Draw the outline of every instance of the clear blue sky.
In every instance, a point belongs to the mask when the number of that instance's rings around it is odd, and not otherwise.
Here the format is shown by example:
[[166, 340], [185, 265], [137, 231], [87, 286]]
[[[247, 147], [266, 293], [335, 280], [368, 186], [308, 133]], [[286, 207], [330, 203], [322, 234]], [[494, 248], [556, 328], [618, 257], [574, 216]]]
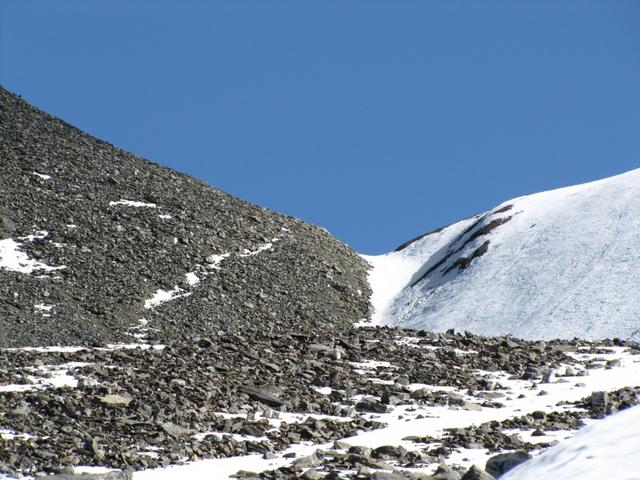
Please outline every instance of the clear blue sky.
[[157, 162], [188, 173], [240, 197], [323, 226], [361, 252], [380, 254], [413, 236], [489, 208], [510, 197], [604, 177], [640, 166], [640, 1], [539, 0], [469, 1], [351, 0], [105, 1], [0, 0], [0, 83], [35, 104], [90, 133]]

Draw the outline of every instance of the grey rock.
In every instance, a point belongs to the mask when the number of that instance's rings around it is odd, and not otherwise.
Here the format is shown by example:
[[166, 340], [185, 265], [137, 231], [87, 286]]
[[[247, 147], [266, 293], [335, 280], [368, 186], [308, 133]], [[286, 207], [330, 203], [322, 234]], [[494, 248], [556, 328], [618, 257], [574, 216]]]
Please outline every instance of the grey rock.
[[400, 473], [383, 471], [376, 471], [372, 477], [375, 480], [407, 480], [408, 477]]
[[159, 425], [165, 433], [173, 437], [187, 437], [196, 433], [192, 429], [186, 428], [171, 422], [164, 422]]
[[356, 409], [363, 412], [377, 413], [381, 414], [382, 413], [386, 413], [388, 408], [385, 404], [372, 400], [362, 400], [356, 404]]
[[474, 465], [463, 475], [461, 480], [495, 480], [495, 477], [475, 465]]
[[516, 451], [518, 452], [512, 452], [495, 455], [487, 460], [485, 471], [494, 477], [498, 478], [505, 473], [522, 463], [530, 459], [531, 455], [525, 452]]
[[132, 480], [132, 473], [129, 471], [113, 471], [105, 473], [97, 474], [90, 474], [86, 473], [80, 474], [72, 474], [74, 473], [51, 475], [46, 477], [47, 479], [56, 480]]
[[301, 479], [304, 480], [320, 480], [324, 478], [324, 475], [320, 473], [316, 470], [313, 468], [311, 468], [302, 474]]
[[285, 402], [265, 389], [261, 387], [249, 385], [243, 385], [238, 388], [239, 391], [246, 394], [251, 398], [272, 407], [280, 407], [286, 404]]
[[463, 405], [464, 410], [476, 411], [480, 411], [482, 410], [482, 406], [478, 403], [465, 401]]
[[385, 446], [377, 447], [374, 451], [375, 457], [385, 458], [389, 458], [396, 459], [404, 457], [407, 452], [407, 450], [401, 446], [387, 445]]
[[133, 399], [131, 396], [113, 394], [102, 396], [97, 399], [103, 404], [112, 407], [125, 407], [129, 405]]
[[372, 453], [372, 449], [368, 447], [360, 446], [353, 446], [348, 449], [348, 453], [353, 454], [354, 454], [365, 457], [370, 457]]

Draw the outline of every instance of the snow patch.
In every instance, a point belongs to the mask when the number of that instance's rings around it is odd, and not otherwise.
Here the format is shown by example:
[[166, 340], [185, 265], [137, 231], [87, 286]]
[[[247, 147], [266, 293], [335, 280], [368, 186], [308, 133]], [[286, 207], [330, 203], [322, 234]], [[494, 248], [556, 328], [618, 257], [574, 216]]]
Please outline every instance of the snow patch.
[[[202, 282], [199, 274], [206, 277], [212, 273], [211, 270], [219, 270], [223, 261], [231, 255], [229, 252], [222, 254], [212, 254], [206, 257], [206, 264], [204, 269], [202, 265], [196, 265], [196, 270], [185, 274], [187, 284], [192, 288], [196, 287]], [[158, 289], [151, 298], [145, 300], [144, 309], [152, 309], [175, 299], [189, 296], [193, 293], [185, 290], [177, 285], [171, 290]], [[244, 249], [243, 253], [237, 254], [241, 257], [246, 257], [256, 255], [272, 248], [274, 243], [281, 239], [277, 237], [270, 242], [260, 246], [255, 250]], [[142, 340], [145, 338], [144, 330], [138, 326], [133, 328], [141, 330], [133, 335]], [[174, 237], [174, 242], [177, 243], [178, 239]]]
[[68, 346], [27, 347], [7, 348], [3, 351], [19, 351], [39, 353], [73, 353], [85, 350], [92, 350], [103, 351], [123, 349], [123, 350], [130, 349], [137, 349], [139, 348], [145, 350], [151, 348], [158, 350], [162, 350], [165, 346], [160, 344], [149, 345], [145, 344], [109, 344], [105, 347]]
[[[26, 253], [21, 250], [21, 244], [10, 238], [8, 239], [0, 240], [0, 270], [6, 270], [21, 273], [30, 274], [36, 271], [44, 270], [45, 272], [49, 272], [63, 269], [67, 266], [58, 266], [56, 267], [50, 266], [29, 257]], [[35, 238], [44, 238], [42, 237], [34, 237]]]
[[45, 303], [41, 303], [34, 305], [34, 308], [41, 311], [48, 312], [52, 310], [53, 306], [54, 305], [43, 304]]
[[[88, 363], [82, 362], [69, 362], [69, 363], [53, 366], [33, 367], [34, 375], [28, 375], [27, 380], [31, 383], [23, 384], [18, 384], [0, 385], [0, 392], [20, 392], [38, 389], [49, 388], [58, 388], [69, 387], [76, 388], [78, 383], [77, 379], [68, 372], [72, 369], [89, 365]], [[35, 374], [40, 373], [47, 374], [44, 376]]]
[[313, 386], [312, 388], [319, 393], [323, 395], [329, 395], [332, 393], [333, 389], [330, 387], [317, 387]]
[[228, 253], [227, 253], [219, 255], [215, 254], [210, 255], [205, 259], [208, 263], [207, 267], [211, 269], [215, 269], [216, 270], [220, 269], [220, 266], [223, 260], [224, 260], [231, 255]]
[[186, 297], [192, 294], [191, 292], [187, 292], [180, 288], [181, 287], [176, 286], [173, 290], [168, 290], [158, 289], [154, 295], [150, 298], [145, 301], [144, 308], [149, 309], [155, 308], [164, 303], [168, 302], [177, 298]]
[[125, 206], [137, 208], [156, 208], [157, 204], [144, 202], [121, 199], [122, 200], [116, 201], [110, 201], [108, 206], [116, 206], [120, 205]]
[[19, 240], [27, 241], [32, 242], [36, 240], [40, 240], [46, 238], [49, 234], [49, 232], [44, 230], [40, 230], [42, 231], [37, 231], [33, 234], [22, 237], [19, 237]]
[[189, 272], [185, 275], [186, 277], [187, 282], [190, 286], [194, 286], [201, 282], [200, 281], [200, 280], [196, 273], [197, 272]]
[[[0, 439], [10, 440], [14, 439], [27, 440], [37, 438], [32, 435], [24, 433], [20, 433], [12, 430], [6, 429], [0, 429]], [[1, 475], [0, 478], [4, 478]]]
[[34, 171], [33, 174], [42, 180], [50, 180], [52, 177], [49, 175], [39, 173]]
[[[242, 253], [239, 253], [240, 257], [246, 257], [256, 255], [264, 251], [269, 250], [273, 247], [273, 243], [269, 242], [265, 244], [260, 246], [255, 250], [252, 251], [247, 249], [244, 249]], [[275, 238], [272, 240], [276, 241], [279, 239]]]

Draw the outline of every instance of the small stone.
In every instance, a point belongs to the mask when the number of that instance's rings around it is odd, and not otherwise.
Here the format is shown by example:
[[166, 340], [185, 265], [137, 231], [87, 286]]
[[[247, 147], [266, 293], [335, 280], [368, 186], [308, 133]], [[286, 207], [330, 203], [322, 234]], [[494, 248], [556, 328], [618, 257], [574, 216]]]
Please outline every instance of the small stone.
[[112, 394], [113, 395], [107, 395], [99, 397], [98, 396], [98, 400], [103, 404], [107, 406], [113, 407], [128, 406], [133, 399], [131, 396], [128, 396]]
[[605, 365], [605, 368], [608, 369], [616, 368], [621, 366], [621, 362], [620, 359], [611, 359], [613, 360], [608, 360]]
[[312, 468], [309, 468], [303, 475], [302, 473], [301, 479], [304, 480], [319, 480], [323, 478], [323, 474], [321, 474], [316, 470]]
[[379, 447], [374, 450], [376, 457], [389, 458], [402, 458], [407, 454], [407, 450], [401, 446], [395, 446], [387, 445]]
[[479, 404], [471, 402], [466, 402], [465, 400], [463, 407], [465, 410], [472, 411], [480, 411], [482, 410], [482, 406]]
[[24, 416], [28, 415], [31, 409], [30, 408], [24, 400], [21, 400], [15, 408], [9, 411], [9, 414], [13, 416]]
[[435, 480], [461, 480], [461, 473], [455, 470], [453, 470], [447, 465], [442, 464], [438, 466], [438, 467], [432, 477]]
[[334, 442], [333, 447], [334, 449], [339, 450], [347, 450], [352, 446], [344, 441], [338, 440]]
[[201, 348], [209, 348], [213, 346], [213, 342], [211, 340], [204, 338], [198, 340], [197, 345]]
[[407, 477], [399, 473], [382, 471], [376, 471], [373, 475], [373, 480], [407, 480]]
[[381, 399], [382, 403], [387, 405], [394, 406], [401, 404], [403, 400], [399, 396], [387, 393], [386, 393], [382, 395]]
[[91, 441], [91, 450], [95, 458], [98, 462], [102, 460], [105, 456], [105, 452], [100, 445], [98, 439], [94, 437]]
[[372, 449], [368, 447], [360, 446], [353, 446], [348, 449], [348, 453], [358, 455], [364, 457], [370, 457], [372, 452]]
[[285, 402], [269, 392], [265, 389], [260, 387], [248, 385], [243, 385], [238, 388], [239, 391], [246, 394], [251, 398], [272, 407], [279, 407], [285, 405]]
[[316, 465], [320, 463], [320, 459], [314, 455], [307, 456], [301, 457], [292, 462], [292, 465], [299, 468], [309, 468]]
[[473, 465], [463, 476], [461, 480], [496, 480], [493, 476], [475, 465]]
[[186, 385], [186, 381], [184, 379], [178, 378], [174, 378], [170, 380], [170, 385], [175, 386], [183, 387]]
[[193, 430], [186, 428], [171, 422], [163, 422], [160, 426], [165, 433], [173, 437], [185, 437], [190, 435], [194, 433]]
[[356, 408], [358, 411], [383, 414], [387, 412], [387, 406], [383, 404], [376, 401], [370, 400], [362, 400], [356, 404]]
[[241, 428], [239, 432], [239, 433], [245, 435], [255, 437], [262, 437], [265, 433], [260, 429], [255, 426], [251, 425], [246, 425]]

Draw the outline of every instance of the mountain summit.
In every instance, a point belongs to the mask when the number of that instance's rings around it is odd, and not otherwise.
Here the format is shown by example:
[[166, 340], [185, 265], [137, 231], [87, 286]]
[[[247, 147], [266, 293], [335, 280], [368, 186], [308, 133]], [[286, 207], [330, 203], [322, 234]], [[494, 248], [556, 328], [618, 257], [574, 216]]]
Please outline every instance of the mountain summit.
[[377, 323], [437, 331], [452, 329], [465, 330], [484, 335], [511, 335], [527, 339], [578, 338], [594, 339], [616, 337], [640, 340], [640, 302], [637, 295], [640, 283], [640, 169], [595, 182], [516, 198], [501, 204], [489, 211], [464, 220], [405, 243], [392, 253], [380, 256], [366, 257], [374, 267], [370, 277], [373, 288], [374, 319]]

